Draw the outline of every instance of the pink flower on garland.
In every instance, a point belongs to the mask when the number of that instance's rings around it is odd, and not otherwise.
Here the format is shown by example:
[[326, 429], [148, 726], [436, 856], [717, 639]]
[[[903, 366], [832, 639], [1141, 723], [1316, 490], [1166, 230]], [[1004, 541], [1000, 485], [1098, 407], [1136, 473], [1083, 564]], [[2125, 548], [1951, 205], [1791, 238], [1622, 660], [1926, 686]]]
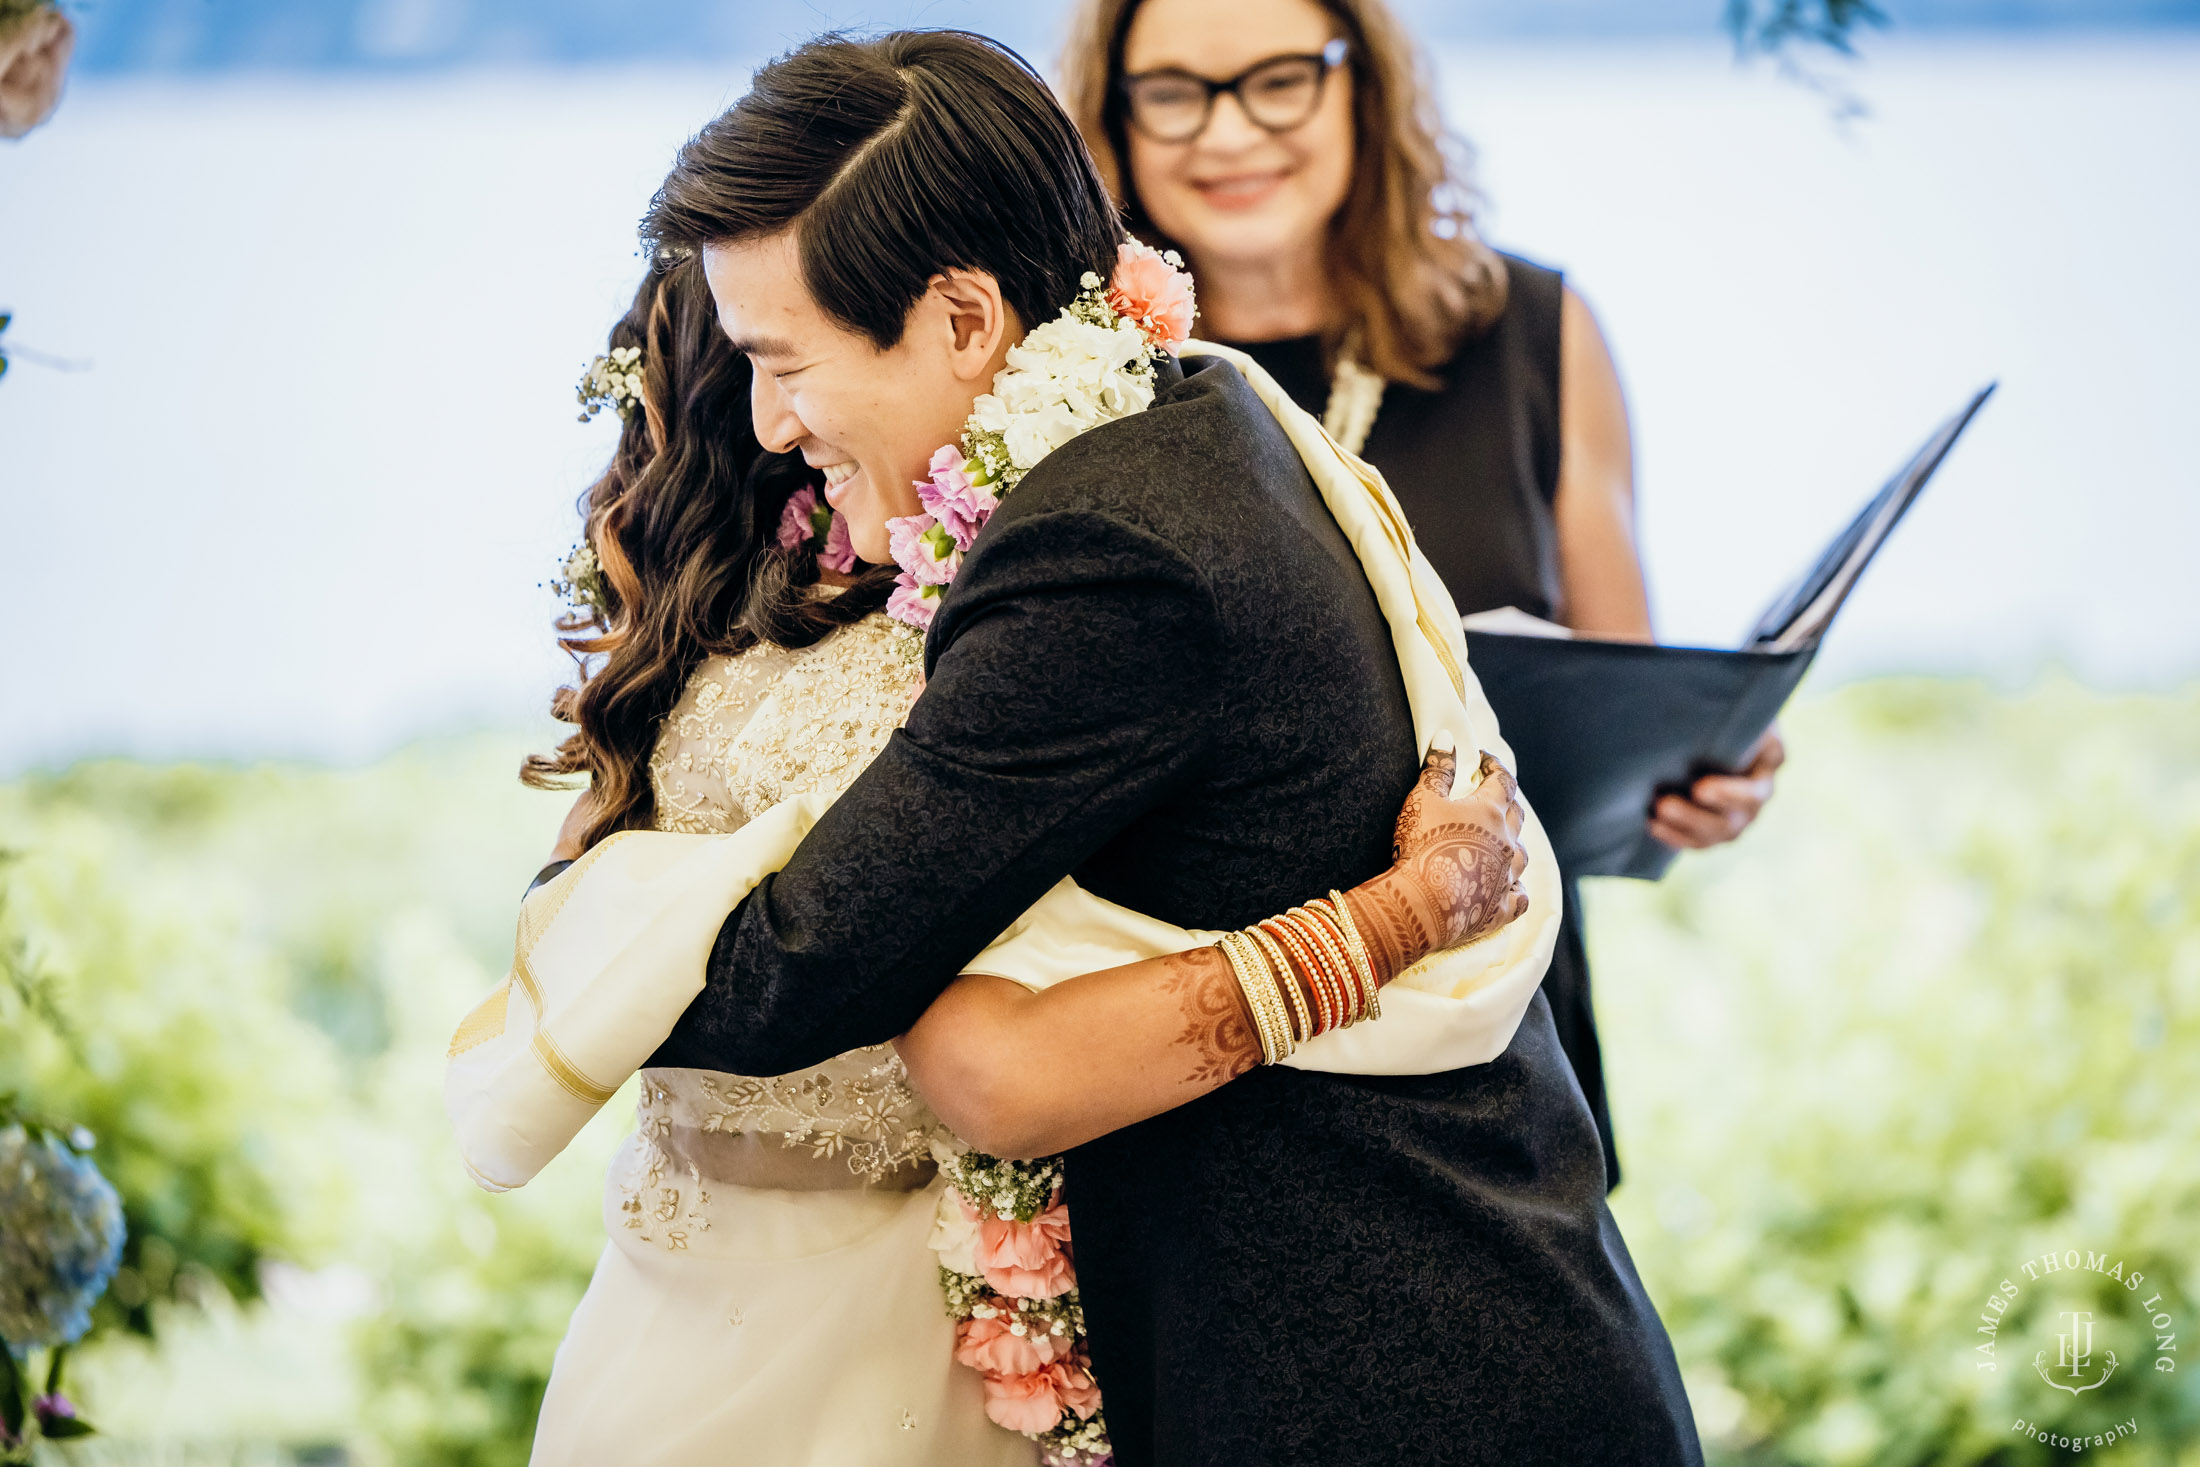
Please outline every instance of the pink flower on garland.
[[961, 550], [967, 550], [979, 531], [997, 508], [1000, 501], [990, 488], [974, 483], [966, 460], [956, 445], [939, 448], [931, 460], [929, 479], [915, 482], [922, 504]]
[[889, 616], [922, 630], [929, 627], [938, 605], [937, 588], [918, 586], [907, 572], [903, 572], [889, 596], [886, 608]]
[[887, 523], [891, 553], [896, 564], [920, 586], [944, 585], [951, 581], [960, 563], [961, 551], [952, 538], [930, 514], [890, 518]]
[[1085, 1359], [1081, 1355], [1074, 1359], [1058, 1360], [1047, 1367], [1047, 1372], [1062, 1403], [1082, 1420], [1090, 1420], [1101, 1408], [1101, 1393]]
[[981, 1216], [974, 1257], [987, 1284], [1007, 1297], [1033, 1300], [1055, 1298], [1075, 1286], [1075, 1272], [1064, 1247], [1071, 1237], [1068, 1211], [1058, 1198], [1028, 1224], [991, 1215]]
[[1044, 1332], [1045, 1324], [1026, 1324], [1022, 1334], [1014, 1332], [1012, 1319], [998, 1314], [990, 1318], [970, 1317], [957, 1324], [956, 1362], [990, 1375], [1015, 1376], [1036, 1373], [1067, 1353], [1070, 1348], [1065, 1338]]
[[1153, 346], [1174, 353], [1189, 339], [1196, 313], [1192, 277], [1145, 244], [1128, 239], [1119, 246], [1118, 261], [1105, 296], [1110, 306], [1139, 326]]
[[1049, 1431], [1060, 1422], [1065, 1407], [1050, 1368], [1022, 1375], [1002, 1376], [988, 1374], [983, 1377], [984, 1407], [989, 1418], [1004, 1429], [1030, 1434]]

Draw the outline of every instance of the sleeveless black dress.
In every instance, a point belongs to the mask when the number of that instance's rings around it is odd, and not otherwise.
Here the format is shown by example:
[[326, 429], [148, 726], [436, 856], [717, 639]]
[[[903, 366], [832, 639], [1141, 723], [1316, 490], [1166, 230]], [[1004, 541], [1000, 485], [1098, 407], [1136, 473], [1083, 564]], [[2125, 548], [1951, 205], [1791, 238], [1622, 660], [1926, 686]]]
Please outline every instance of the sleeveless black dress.
[[[1553, 619], [1560, 588], [1554, 512], [1561, 453], [1559, 406], [1562, 273], [1507, 255], [1510, 289], [1506, 309], [1487, 332], [1465, 343], [1440, 372], [1442, 386], [1432, 391], [1390, 384], [1362, 454], [1386, 476], [1420, 544], [1464, 615], [1510, 605], [1541, 618]], [[1620, 1179], [1593, 1012], [1576, 883], [1565, 881], [1566, 910], [1544, 990], [1560, 1038], [1602, 1140], [1608, 1187]], [[1255, 343], [1228, 343], [1254, 357], [1300, 405], [1319, 417], [1326, 405], [1331, 382], [1319, 336]]]

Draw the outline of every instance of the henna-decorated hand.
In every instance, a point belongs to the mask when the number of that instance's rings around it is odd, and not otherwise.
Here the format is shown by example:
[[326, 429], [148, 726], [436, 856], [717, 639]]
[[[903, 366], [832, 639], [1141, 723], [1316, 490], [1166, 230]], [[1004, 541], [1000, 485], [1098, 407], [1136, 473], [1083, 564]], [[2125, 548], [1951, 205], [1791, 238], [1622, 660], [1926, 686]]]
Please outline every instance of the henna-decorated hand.
[[1432, 952], [1469, 943], [1502, 928], [1526, 912], [1530, 900], [1519, 882], [1528, 860], [1519, 838], [1525, 819], [1514, 778], [1491, 754], [1482, 753], [1475, 788], [1453, 797], [1457, 759], [1451, 736], [1440, 731], [1398, 820], [1392, 869], [1350, 892], [1356, 916], [1385, 981]]

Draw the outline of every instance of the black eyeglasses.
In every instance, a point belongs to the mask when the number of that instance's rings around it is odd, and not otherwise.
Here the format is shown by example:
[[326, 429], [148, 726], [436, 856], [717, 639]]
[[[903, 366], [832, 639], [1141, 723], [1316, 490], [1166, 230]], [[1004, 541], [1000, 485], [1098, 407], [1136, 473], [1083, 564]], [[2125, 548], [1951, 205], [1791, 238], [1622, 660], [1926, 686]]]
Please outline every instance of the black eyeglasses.
[[1218, 95], [1233, 94], [1247, 117], [1263, 129], [1277, 133], [1289, 131], [1309, 121], [1318, 107], [1327, 75], [1345, 61], [1349, 45], [1340, 37], [1329, 42], [1320, 53], [1282, 55], [1264, 59], [1229, 80], [1219, 82], [1179, 69], [1164, 69], [1126, 76], [1120, 82], [1130, 124], [1156, 142], [1179, 143], [1195, 139], [1206, 128]]

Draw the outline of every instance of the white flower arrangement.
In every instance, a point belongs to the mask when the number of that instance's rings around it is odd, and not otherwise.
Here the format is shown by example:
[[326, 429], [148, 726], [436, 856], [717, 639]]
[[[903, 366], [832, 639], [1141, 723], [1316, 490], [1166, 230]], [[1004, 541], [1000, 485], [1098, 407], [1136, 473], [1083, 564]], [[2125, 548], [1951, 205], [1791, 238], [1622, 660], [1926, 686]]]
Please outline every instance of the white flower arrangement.
[[1092, 428], [1145, 410], [1153, 402], [1155, 364], [1186, 341], [1194, 315], [1192, 285], [1179, 257], [1130, 241], [1121, 245], [1113, 280], [1088, 271], [1081, 277], [1079, 295], [1053, 319], [1033, 329], [1007, 353], [990, 391], [976, 399], [958, 444], [943, 446], [932, 459], [929, 478], [916, 484], [923, 512], [888, 521], [894, 557], [902, 572], [887, 608], [890, 615], [920, 630], [928, 627], [971, 542], [1004, 497], [1047, 455]]
[[642, 400], [643, 384], [640, 348], [619, 347], [592, 359], [577, 388], [577, 396], [583, 408], [578, 421], [587, 422], [606, 406], [611, 407], [624, 422], [639, 408]]
[[[969, 424], [977, 435], [996, 434], [1007, 451], [1002, 481], [1004, 491], [1051, 452], [1099, 424], [1144, 410], [1153, 401], [1152, 347], [1142, 331], [1121, 318], [1105, 326], [1066, 313], [1032, 330], [1019, 345], [1010, 349], [992, 391], [976, 399]], [[1098, 294], [1098, 276], [1086, 275], [1088, 294]]]

